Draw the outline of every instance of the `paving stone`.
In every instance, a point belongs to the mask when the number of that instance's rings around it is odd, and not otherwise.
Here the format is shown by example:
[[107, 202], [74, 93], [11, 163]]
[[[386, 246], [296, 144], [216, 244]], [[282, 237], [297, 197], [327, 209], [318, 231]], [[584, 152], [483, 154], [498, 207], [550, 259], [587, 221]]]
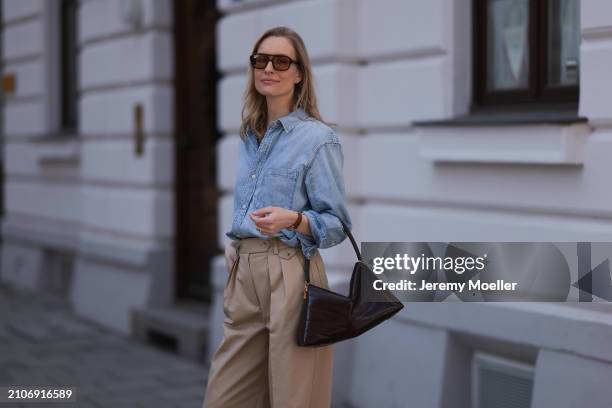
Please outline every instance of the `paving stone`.
[[[203, 399], [207, 368], [184, 358], [98, 326], [73, 315], [66, 303], [35, 294], [9, 289], [0, 283], [0, 310], [10, 312], [0, 314], [0, 383], [13, 385], [60, 386], [72, 386], [76, 388], [77, 404], [55, 402], [51, 405], [38, 403], [13, 404], [12, 406], [30, 406], [37, 408], [44, 406], [105, 408], [110, 407], [161, 407], [165, 408], [200, 407]], [[11, 406], [3, 403], [2, 408]]]

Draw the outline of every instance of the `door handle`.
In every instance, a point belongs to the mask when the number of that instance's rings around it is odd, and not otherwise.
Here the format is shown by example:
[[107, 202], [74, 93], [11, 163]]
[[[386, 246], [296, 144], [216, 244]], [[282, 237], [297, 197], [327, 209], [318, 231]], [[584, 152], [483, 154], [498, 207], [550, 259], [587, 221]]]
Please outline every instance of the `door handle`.
[[143, 122], [144, 110], [141, 102], [134, 105], [133, 115], [134, 119], [134, 130], [133, 134], [134, 146], [134, 153], [137, 157], [142, 155], [144, 151], [144, 135]]

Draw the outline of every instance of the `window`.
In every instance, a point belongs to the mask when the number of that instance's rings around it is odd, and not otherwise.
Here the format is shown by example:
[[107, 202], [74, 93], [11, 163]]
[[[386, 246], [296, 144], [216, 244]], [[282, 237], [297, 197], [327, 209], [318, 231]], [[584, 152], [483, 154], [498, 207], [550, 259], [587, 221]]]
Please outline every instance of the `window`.
[[578, 98], [580, 23], [580, 0], [474, 0], [474, 110], [493, 106], [497, 109], [502, 106], [526, 107], [547, 106], [558, 103], [563, 103], [576, 109]]
[[77, 77], [77, 38], [76, 29], [77, 25], [76, 16], [76, 0], [61, 0], [59, 19], [61, 20], [59, 26], [60, 34], [59, 42], [60, 48], [60, 95], [61, 101], [60, 105], [61, 109], [60, 114], [60, 128], [61, 132], [70, 133], [76, 133], [77, 127], [78, 100]]

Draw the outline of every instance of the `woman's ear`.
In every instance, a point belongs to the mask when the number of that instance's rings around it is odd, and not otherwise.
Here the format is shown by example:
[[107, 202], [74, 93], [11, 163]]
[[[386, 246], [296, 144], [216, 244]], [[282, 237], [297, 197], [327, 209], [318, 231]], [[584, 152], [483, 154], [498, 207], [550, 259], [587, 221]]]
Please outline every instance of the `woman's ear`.
[[294, 84], [296, 85], [300, 83], [302, 80], [302, 73], [300, 69], [298, 68], [295, 73], [296, 73], [296, 79], [294, 80]]

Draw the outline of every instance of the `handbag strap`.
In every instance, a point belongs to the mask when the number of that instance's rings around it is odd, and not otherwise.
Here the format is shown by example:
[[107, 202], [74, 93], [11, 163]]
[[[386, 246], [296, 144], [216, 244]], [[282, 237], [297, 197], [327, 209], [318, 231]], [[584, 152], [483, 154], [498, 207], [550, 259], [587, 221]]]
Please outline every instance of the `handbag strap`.
[[[358, 246], [350, 230], [342, 220], [342, 219], [338, 218], [342, 225], [343, 231], [346, 233], [350, 240], [358, 260], [362, 262], [362, 257]], [[304, 269], [305, 278], [306, 282], [310, 283], [310, 261], [308, 258], [304, 257], [305, 260]]]

